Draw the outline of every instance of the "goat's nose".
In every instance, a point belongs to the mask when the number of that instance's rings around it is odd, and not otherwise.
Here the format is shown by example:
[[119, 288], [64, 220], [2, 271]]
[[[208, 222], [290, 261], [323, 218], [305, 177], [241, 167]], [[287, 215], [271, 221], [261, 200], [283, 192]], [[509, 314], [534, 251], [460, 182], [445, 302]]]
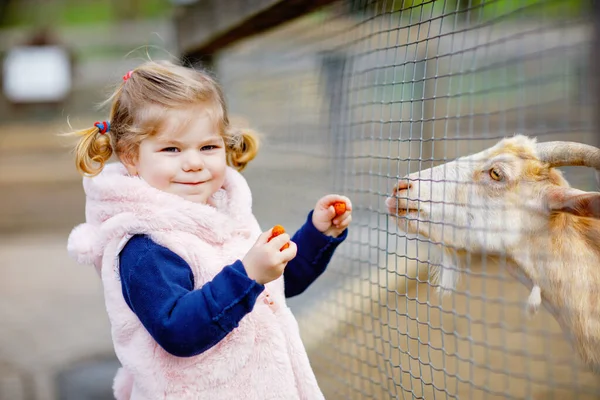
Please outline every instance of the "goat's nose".
[[393, 209], [397, 206], [395, 197], [388, 197], [387, 199], [386, 197], [385, 203], [388, 208]]
[[394, 190], [394, 193], [400, 192], [401, 191], [410, 189], [412, 186], [408, 181], [402, 180], [403, 181], [399, 181]]
[[393, 209], [397, 207], [397, 201], [396, 197], [397, 193], [406, 190], [410, 189], [412, 186], [408, 181], [402, 180], [401, 179], [394, 187], [392, 196], [388, 197], [385, 202], [386, 206], [390, 209]]

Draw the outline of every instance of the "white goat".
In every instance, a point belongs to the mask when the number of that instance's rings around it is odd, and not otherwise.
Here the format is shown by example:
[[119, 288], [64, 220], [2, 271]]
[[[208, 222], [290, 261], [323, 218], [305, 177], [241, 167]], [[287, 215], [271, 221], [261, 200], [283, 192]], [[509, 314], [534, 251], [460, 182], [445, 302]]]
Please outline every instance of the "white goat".
[[[531, 291], [528, 301], [528, 308], [533, 314], [541, 303], [552, 314], [585, 363], [595, 372], [600, 372], [600, 219], [600, 193], [582, 191], [571, 187], [555, 167], [570, 165], [587, 166], [600, 170], [600, 149], [579, 143], [567, 142], [537, 143], [535, 139], [520, 135], [498, 141], [493, 147], [439, 166], [411, 174], [400, 180], [393, 188], [393, 195], [386, 199], [387, 209], [397, 220], [399, 228], [413, 234], [418, 234], [442, 245], [449, 259], [456, 259], [456, 251], [482, 252], [496, 254], [503, 253], [512, 259], [517, 267], [508, 271]], [[439, 281], [440, 289], [452, 289], [456, 283], [458, 273], [442, 266]]]

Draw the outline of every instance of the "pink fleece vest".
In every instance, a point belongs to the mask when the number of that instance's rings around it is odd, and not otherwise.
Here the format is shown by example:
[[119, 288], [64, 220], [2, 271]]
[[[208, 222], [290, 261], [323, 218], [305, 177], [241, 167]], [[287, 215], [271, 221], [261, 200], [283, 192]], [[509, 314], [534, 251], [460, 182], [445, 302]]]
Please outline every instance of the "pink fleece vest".
[[[84, 178], [84, 189], [87, 197], [86, 222], [74, 228], [68, 240], [68, 253], [81, 264], [94, 264], [102, 279], [106, 306], [111, 325], [115, 352], [122, 365], [114, 380], [114, 392], [117, 400], [184, 399], [226, 400], [231, 399], [319, 400], [324, 398], [319, 388], [300, 337], [297, 322], [285, 302], [283, 278], [269, 283], [252, 311], [241, 320], [240, 325], [214, 347], [197, 356], [182, 358], [170, 355], [154, 341], [124, 300], [119, 279], [118, 254], [132, 234], [148, 234], [156, 242], [169, 248], [188, 262], [193, 272], [196, 289], [210, 280], [225, 266], [243, 257], [262, 232], [251, 210], [251, 193], [243, 176], [229, 167], [223, 187], [214, 197], [213, 205], [196, 204], [153, 188], [141, 179], [129, 176], [121, 163], [114, 163], [106, 166], [101, 174], [92, 179]], [[266, 291], [270, 293], [273, 304], [265, 300]]]

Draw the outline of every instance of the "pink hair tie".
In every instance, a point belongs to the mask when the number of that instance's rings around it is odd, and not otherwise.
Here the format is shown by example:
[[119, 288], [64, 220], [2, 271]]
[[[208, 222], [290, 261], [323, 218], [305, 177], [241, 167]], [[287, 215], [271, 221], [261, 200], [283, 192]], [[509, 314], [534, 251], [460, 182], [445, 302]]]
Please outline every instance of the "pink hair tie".
[[131, 76], [133, 72], [133, 70], [132, 70], [128, 72], [126, 72], [128, 73], [123, 76], [123, 81], [127, 81]]

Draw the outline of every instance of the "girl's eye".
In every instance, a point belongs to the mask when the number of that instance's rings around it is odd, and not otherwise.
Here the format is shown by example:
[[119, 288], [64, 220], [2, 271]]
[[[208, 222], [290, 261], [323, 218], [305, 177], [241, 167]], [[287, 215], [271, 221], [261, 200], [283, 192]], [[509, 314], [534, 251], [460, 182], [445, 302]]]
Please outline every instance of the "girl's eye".
[[491, 170], [490, 168], [489, 174], [492, 179], [496, 181], [499, 181], [503, 180], [503, 176], [501, 172], [498, 170], [494, 168], [492, 168]]
[[178, 148], [174, 147], [169, 147], [162, 149], [162, 151], [169, 152], [177, 152], [178, 150]]
[[218, 146], [212, 145], [208, 145], [203, 147], [202, 146], [202, 150], [212, 150], [218, 148]]

